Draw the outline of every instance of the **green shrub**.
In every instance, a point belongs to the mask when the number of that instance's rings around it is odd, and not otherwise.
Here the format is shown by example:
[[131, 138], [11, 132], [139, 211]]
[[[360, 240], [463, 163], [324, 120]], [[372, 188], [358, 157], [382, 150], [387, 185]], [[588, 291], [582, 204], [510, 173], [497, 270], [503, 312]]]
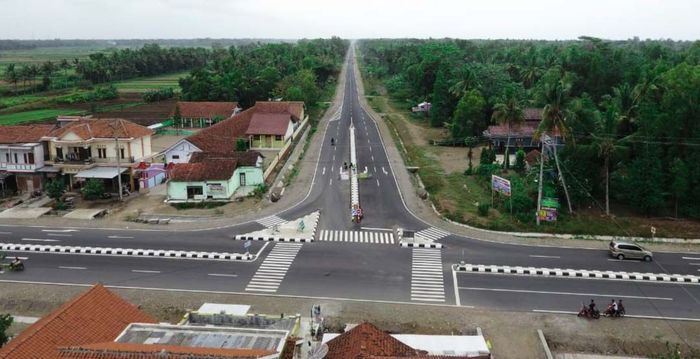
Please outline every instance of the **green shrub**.
[[99, 179], [88, 179], [85, 186], [81, 192], [84, 199], [89, 200], [94, 200], [99, 198], [105, 191], [104, 182]]
[[172, 88], [163, 88], [156, 90], [149, 90], [145, 92], [142, 96], [143, 100], [148, 103], [160, 101], [173, 98], [176, 94]]
[[490, 207], [490, 204], [486, 203], [480, 203], [477, 208], [478, 215], [484, 217], [488, 216], [489, 211]]
[[58, 200], [62, 196], [65, 191], [65, 185], [61, 179], [56, 179], [49, 181], [45, 184], [44, 189], [50, 199]]
[[525, 166], [526, 168], [525, 161], [525, 153], [522, 149], [518, 149], [516, 153], [516, 162], [514, 166], [515, 170], [521, 173], [525, 171]]

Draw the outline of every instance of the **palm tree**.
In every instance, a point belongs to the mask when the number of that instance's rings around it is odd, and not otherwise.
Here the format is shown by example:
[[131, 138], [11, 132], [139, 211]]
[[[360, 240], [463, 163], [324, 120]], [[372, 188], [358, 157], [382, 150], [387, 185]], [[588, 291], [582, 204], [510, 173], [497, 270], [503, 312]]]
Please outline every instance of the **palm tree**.
[[621, 140], [616, 137], [616, 130], [620, 122], [624, 116], [620, 114], [614, 103], [608, 102], [607, 110], [596, 124], [595, 132], [591, 133], [592, 145], [599, 158], [603, 159], [603, 168], [605, 175], [605, 211], [607, 216], [610, 216], [609, 193], [609, 184], [610, 162], [611, 158], [617, 153], [625, 149], [618, 144]]
[[509, 152], [511, 133], [511, 129], [513, 126], [520, 125], [524, 120], [524, 114], [519, 101], [516, 97], [512, 97], [505, 103], [499, 103], [494, 105], [493, 109], [494, 111], [492, 117], [496, 122], [502, 125], [506, 125], [508, 130], [507, 139], [504, 158], [505, 158], [505, 168], [509, 169]]
[[[540, 139], [544, 133], [551, 134], [558, 130], [560, 135], [563, 140], [570, 139], [573, 143], [573, 139], [570, 135], [570, 130], [568, 123], [575, 115], [567, 108], [570, 101], [571, 84], [562, 79], [552, 83], [548, 83], [544, 85], [544, 91], [545, 105], [541, 122], [534, 134], [534, 138]], [[572, 206], [564, 177], [559, 164], [557, 152], [557, 144], [555, 143], [553, 147], [553, 152], [559, 176], [563, 186], [568, 205], [569, 213], [573, 213]]]
[[450, 87], [449, 90], [450, 93], [457, 98], [461, 98], [463, 94], [471, 88], [478, 86], [478, 81], [476, 73], [473, 68], [468, 65], [464, 65], [459, 71], [460, 80]]

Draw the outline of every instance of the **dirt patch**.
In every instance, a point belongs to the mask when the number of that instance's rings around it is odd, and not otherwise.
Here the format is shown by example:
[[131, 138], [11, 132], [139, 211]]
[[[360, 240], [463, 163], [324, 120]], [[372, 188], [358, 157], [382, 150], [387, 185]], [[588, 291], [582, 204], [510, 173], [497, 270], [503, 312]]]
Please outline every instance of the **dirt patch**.
[[[175, 323], [179, 321], [187, 310], [197, 309], [204, 302], [251, 304], [251, 312], [268, 314], [289, 313], [300, 313], [305, 316], [313, 304], [321, 304], [324, 315], [331, 329], [339, 330], [347, 323], [369, 321], [383, 329], [393, 333], [436, 334], [474, 334], [477, 327], [482, 328], [484, 334], [493, 346], [493, 353], [496, 358], [540, 358], [544, 355], [535, 330], [542, 329], [553, 350], [561, 352], [584, 352], [606, 354], [657, 356], [666, 353], [666, 341], [674, 347], [678, 343], [681, 350], [688, 358], [700, 355], [696, 348], [700, 347], [700, 326], [695, 322], [676, 322], [640, 319], [603, 320], [589, 321], [570, 315], [537, 314], [529, 312], [510, 312], [446, 306], [434, 306], [306, 299], [302, 298], [278, 297], [123, 289], [113, 290], [160, 321]], [[85, 287], [0, 283], [0, 312], [18, 315], [43, 316], [74, 296], [86, 290]]]

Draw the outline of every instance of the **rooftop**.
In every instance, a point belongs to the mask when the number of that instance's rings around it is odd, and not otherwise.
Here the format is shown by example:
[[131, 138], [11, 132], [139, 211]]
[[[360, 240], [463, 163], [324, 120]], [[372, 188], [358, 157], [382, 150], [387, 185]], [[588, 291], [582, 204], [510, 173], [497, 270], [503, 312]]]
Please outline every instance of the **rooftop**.
[[[206, 102], [202, 101], [198, 102], [178, 101], [176, 105], [179, 107], [181, 118], [209, 118], [220, 117], [223, 119], [231, 117], [234, 113], [235, 109], [239, 104], [236, 102]], [[173, 109], [172, 115], [174, 115], [175, 110]]]
[[32, 125], [24, 125], [4, 126], [0, 126], [0, 144], [36, 143], [40, 141], [42, 137], [47, 136], [54, 127], [54, 125], [39, 125], [36, 124]]
[[170, 180], [175, 181], [188, 182], [214, 180], [229, 180], [233, 175], [238, 165], [237, 159], [218, 159], [218, 160], [202, 162], [188, 163], [181, 163], [175, 164], [170, 171]]
[[190, 163], [205, 162], [219, 160], [236, 160], [239, 166], [256, 166], [259, 158], [264, 156], [256, 151], [244, 151], [246, 152], [237, 151], [235, 152], [226, 153], [208, 152], [193, 152], [190, 159]]
[[290, 114], [284, 113], [255, 113], [252, 117], [248, 128], [246, 132], [247, 135], [285, 135], [289, 126], [289, 123], [292, 117]]
[[98, 119], [83, 118], [69, 122], [63, 126], [55, 128], [48, 136], [53, 137], [61, 137], [71, 132], [85, 140], [95, 138], [137, 138], [150, 135], [154, 132], [145, 127], [123, 119]]
[[120, 343], [116, 342], [101, 343], [71, 347], [61, 348], [58, 359], [203, 359], [258, 358], [277, 353], [275, 351], [258, 349], [232, 349], [187, 347], [172, 345]]
[[299, 316], [285, 316], [284, 318], [261, 315], [232, 315], [216, 313], [211, 313], [190, 312], [187, 319], [187, 324], [193, 326], [201, 326], [214, 325], [241, 328], [256, 329], [272, 330], [293, 331], [299, 320]]
[[114, 340], [131, 322], [157, 323], [154, 319], [103, 286], [98, 284], [60, 307], [35, 323], [21, 333], [0, 350], [0, 359], [54, 359], [58, 357], [60, 347], [80, 345]]
[[261, 329], [219, 326], [205, 326], [133, 323], [114, 341], [120, 343], [162, 345], [198, 348], [233, 349], [248, 349], [281, 352], [285, 344], [285, 340], [289, 334], [288, 330]]

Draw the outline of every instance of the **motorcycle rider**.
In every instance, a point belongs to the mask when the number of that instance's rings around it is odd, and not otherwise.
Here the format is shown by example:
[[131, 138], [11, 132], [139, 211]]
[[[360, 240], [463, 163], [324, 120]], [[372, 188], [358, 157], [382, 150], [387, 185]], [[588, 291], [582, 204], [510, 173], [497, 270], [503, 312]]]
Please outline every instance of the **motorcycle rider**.
[[623, 306], [621, 298], [617, 303], [617, 310], [616, 315], [620, 316], [621, 314], [625, 312], [624, 306]]
[[589, 314], [592, 315], [595, 313], [595, 307], [596, 305], [593, 299], [592, 298], [588, 307]]
[[612, 303], [612, 314], [616, 316], [618, 316], [619, 315], [618, 304], [613, 298]]
[[10, 264], [10, 268], [15, 268], [21, 265], [22, 264], [21, 260], [17, 257], [15, 257], [13, 261]]
[[335, 145], [335, 141], [333, 137], [331, 139], [331, 144], [332, 146]]

